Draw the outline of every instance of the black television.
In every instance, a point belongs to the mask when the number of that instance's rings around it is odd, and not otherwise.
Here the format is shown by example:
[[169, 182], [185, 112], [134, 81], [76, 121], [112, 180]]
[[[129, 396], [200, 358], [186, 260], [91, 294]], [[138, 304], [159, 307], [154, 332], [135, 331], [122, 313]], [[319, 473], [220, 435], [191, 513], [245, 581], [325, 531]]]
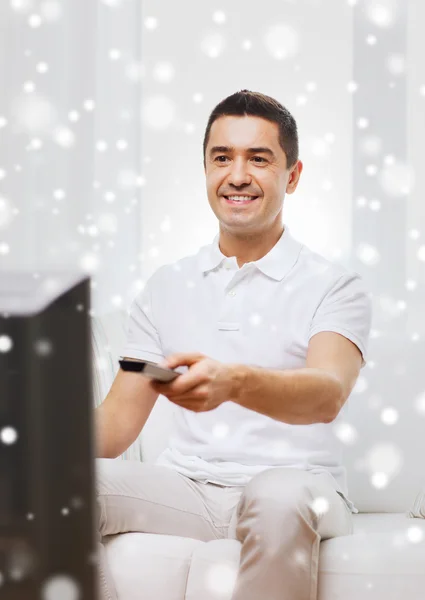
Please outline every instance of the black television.
[[92, 600], [98, 597], [96, 558], [94, 475], [94, 448], [90, 316], [90, 279], [86, 274], [60, 271], [31, 272], [19, 271], [0, 271], [0, 597], [4, 600]]

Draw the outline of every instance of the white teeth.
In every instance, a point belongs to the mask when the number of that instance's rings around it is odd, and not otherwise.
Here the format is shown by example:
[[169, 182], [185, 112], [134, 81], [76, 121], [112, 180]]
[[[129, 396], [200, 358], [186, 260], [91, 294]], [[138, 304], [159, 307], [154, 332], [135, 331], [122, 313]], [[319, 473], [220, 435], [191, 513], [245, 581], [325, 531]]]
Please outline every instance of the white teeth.
[[255, 198], [248, 196], [244, 197], [240, 196], [227, 196], [228, 199], [234, 201], [241, 201], [254, 200]]

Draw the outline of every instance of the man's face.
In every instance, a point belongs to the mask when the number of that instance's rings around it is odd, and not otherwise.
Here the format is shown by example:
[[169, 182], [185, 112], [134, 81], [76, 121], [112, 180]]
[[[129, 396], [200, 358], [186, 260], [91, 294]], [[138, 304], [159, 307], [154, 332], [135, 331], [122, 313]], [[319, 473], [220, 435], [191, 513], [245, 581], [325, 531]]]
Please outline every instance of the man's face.
[[[217, 119], [212, 125], [206, 151], [205, 164], [206, 184], [209, 203], [214, 213], [224, 228], [235, 233], [254, 233], [268, 230], [280, 217], [285, 193], [292, 193], [296, 188], [302, 167], [301, 160], [288, 171], [286, 157], [278, 141], [279, 130], [277, 124], [262, 118], [253, 116], [225, 116]], [[224, 196], [231, 196], [237, 194], [244, 194], [259, 197], [247, 203], [229, 203]], [[264, 151], [250, 150], [256, 148]]]

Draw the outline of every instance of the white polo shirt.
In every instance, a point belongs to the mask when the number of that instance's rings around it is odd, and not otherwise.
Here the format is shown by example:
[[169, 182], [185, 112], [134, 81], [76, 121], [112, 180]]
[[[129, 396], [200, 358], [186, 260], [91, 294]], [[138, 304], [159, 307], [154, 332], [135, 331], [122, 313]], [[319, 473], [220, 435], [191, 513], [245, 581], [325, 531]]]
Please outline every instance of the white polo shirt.
[[[211, 243], [200, 248], [197, 253], [161, 267], [149, 278], [143, 290], [133, 301], [128, 318], [127, 340], [121, 355], [158, 362], [174, 352], [198, 352], [224, 363], [238, 363], [272, 369], [296, 369], [305, 367], [309, 339], [321, 330], [337, 332], [352, 341], [361, 350], [365, 366], [368, 340], [371, 323], [371, 300], [359, 275], [329, 261], [296, 240], [286, 225], [282, 236], [265, 257], [238, 267], [236, 257], [227, 257], [220, 252], [218, 233]], [[346, 471], [342, 463], [342, 443], [335, 434], [335, 425], [344, 416], [347, 402], [334, 422], [296, 425], [281, 422], [229, 401], [211, 411], [198, 413], [176, 406], [174, 428], [169, 440], [169, 447], [157, 458], [156, 464], [166, 465], [193, 479], [232, 486], [243, 486], [256, 474], [267, 468], [283, 466], [303, 469], [316, 473], [328, 473], [330, 481], [344, 498], [352, 512], [359, 512], [348, 497]], [[178, 371], [185, 372], [188, 368], [180, 367]]]

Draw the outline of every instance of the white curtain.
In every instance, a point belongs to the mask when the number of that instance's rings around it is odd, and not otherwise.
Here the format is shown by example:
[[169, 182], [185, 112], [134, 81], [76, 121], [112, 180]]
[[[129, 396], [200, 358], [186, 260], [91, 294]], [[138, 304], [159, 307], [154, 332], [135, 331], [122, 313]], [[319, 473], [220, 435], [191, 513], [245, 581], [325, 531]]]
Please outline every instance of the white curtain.
[[138, 253], [141, 236], [140, 197], [141, 134], [139, 124], [142, 70], [140, 59], [140, 5], [139, 1], [25, 0], [3, 0], [0, 8], [0, 269], [37, 269], [77, 268], [92, 276], [92, 306], [96, 315], [127, 306], [140, 287]]

